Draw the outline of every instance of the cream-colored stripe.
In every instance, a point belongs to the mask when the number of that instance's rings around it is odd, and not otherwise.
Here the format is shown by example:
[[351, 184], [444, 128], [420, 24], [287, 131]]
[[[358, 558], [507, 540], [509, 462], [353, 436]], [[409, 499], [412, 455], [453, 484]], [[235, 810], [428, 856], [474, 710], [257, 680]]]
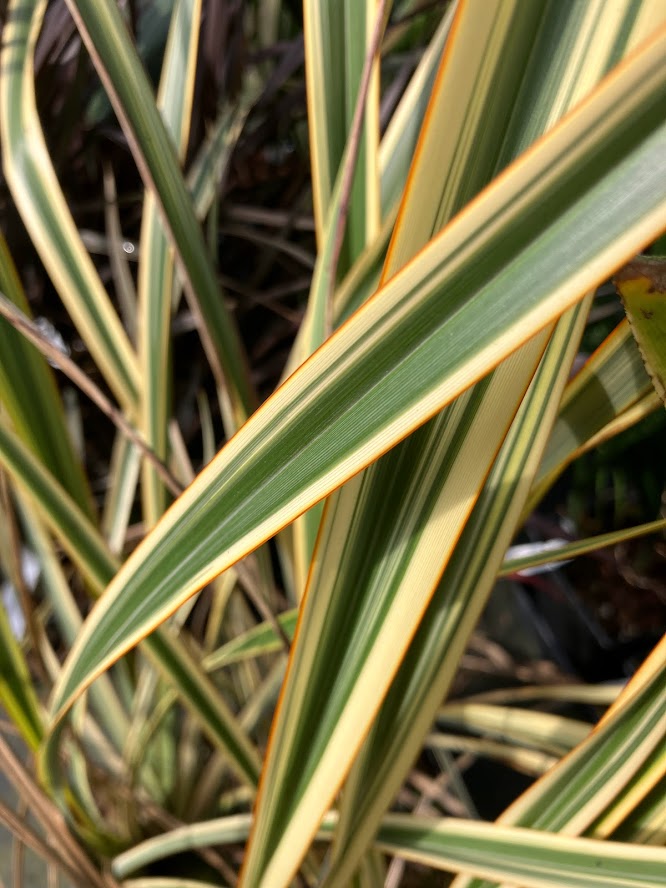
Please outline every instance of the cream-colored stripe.
[[[387, 687], [406, 649], [446, 562], [458, 539], [459, 533], [475, 502], [480, 487], [472, 479], [478, 479], [481, 465], [489, 463], [501, 442], [503, 431], [493, 411], [480, 409], [467, 431], [466, 440], [477, 442], [475, 447], [462, 445], [453, 471], [449, 475], [416, 545], [408, 575], [394, 594], [393, 603], [334, 730], [316, 770], [294, 814], [283, 830], [280, 841], [259, 883], [264, 888], [278, 888], [285, 883], [299, 861], [298, 853], [305, 850], [323, 813], [322, 808], [331, 800], [325, 797], [338, 789], [341, 775], [346, 773], [374, 713], [370, 700], [374, 702], [381, 698], [380, 690]], [[484, 401], [488, 405], [505, 401], [507, 380], [515, 381], [521, 367], [528, 370], [526, 385], [545, 344], [545, 336], [540, 336], [528, 345], [519, 356], [508, 361], [492, 378]], [[478, 442], [484, 442], [486, 459], [479, 453]], [[481, 469], [481, 481], [485, 476], [485, 469]]]
[[[173, 603], [162, 609], [160, 616], [145, 628], [153, 628], [180, 603], [204, 584], [360, 469], [379, 456], [489, 370], [534, 333], [552, 321], [607, 275], [609, 269], [625, 262], [666, 226], [666, 209], [660, 205], [637, 223], [621, 242], [609, 246], [535, 307], [503, 336], [474, 355], [440, 385], [420, 398], [407, 412], [376, 432], [362, 445], [317, 479], [289, 503], [256, 527], [252, 534], [231, 546], [210, 564], [198, 572]], [[341, 356], [358, 335], [357, 322], [344, 325], [319, 355], [318, 363], [305, 363], [255, 416], [256, 420], [245, 435], [242, 429], [169, 511], [153, 535], [149, 536], [126, 563], [89, 619], [89, 629], [73, 649], [59, 687], [63, 686], [82, 646], [135, 569], [159, 540], [174, 526], [220, 472], [224, 461], [236, 458], [248, 447], [246, 439], [266, 429], [290, 401], [297, 397], [301, 377], [313, 365], [323, 375], [337, 357]], [[642, 82], [636, 83], [636, 78], [650, 75], [661, 79], [666, 48], [665, 29], [635, 64], [624, 69], [625, 77], [614, 76], [604, 92], [604, 98], [613, 102], [627, 92], [634, 100], [642, 91]], [[483, 202], [475, 201], [419, 257], [432, 268], [437, 267], [436, 255], [445, 237], [458, 241], [472, 235], [485, 217]], [[536, 179], [543, 157], [533, 150], [526, 159], [487, 190], [486, 195], [491, 206], [503, 203], [499, 199], [527, 178]], [[580, 134], [590, 126], [586, 105], [554, 133], [541, 152], [556, 161], [555, 148], [561, 153], [569, 144], [567, 136]], [[415, 283], [415, 262], [391, 280], [382, 292], [386, 299], [398, 299], [404, 286]], [[359, 314], [370, 326], [385, 311], [381, 298], [374, 298]], [[124, 641], [116, 656], [130, 648], [143, 634], [139, 630]], [[102, 668], [114, 660], [112, 656], [106, 660]], [[403, 305], [397, 315], [409, 310]]]

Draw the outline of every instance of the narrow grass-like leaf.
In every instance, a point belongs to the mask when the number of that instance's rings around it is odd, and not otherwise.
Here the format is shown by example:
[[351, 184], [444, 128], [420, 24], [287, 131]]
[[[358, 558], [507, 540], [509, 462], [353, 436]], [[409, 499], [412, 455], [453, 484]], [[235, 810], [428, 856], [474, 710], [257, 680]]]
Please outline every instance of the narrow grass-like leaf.
[[187, 185], [191, 195], [197, 217], [202, 221], [211, 208], [216, 196], [233, 148], [241, 132], [246, 118], [260, 91], [258, 80], [248, 77], [239, 96], [232, 107], [224, 106], [220, 111], [205, 141], [199, 150], [187, 173]]
[[[547, 5], [540, 0], [526, 7], [515, 0], [494, 0], [481, 4], [473, 0], [461, 5], [454, 22], [455, 38], [446, 48], [429, 107], [425, 127], [418, 142], [408, 184], [402, 201], [397, 226], [403, 225], [405, 230], [393, 238], [383, 274], [384, 281], [405, 265], [423, 245], [453, 217], [514, 155], [505, 156], [502, 164], [503, 145], [524, 74]], [[433, 180], [433, 170], [440, 170], [440, 184]], [[531, 141], [525, 140], [521, 143], [525, 148]]]
[[460, 753], [468, 753], [474, 756], [490, 758], [518, 771], [534, 777], [538, 777], [554, 765], [559, 760], [557, 756], [521, 746], [517, 746], [510, 743], [488, 739], [482, 739], [465, 736], [440, 733], [435, 733], [427, 736], [424, 741], [424, 746], [429, 749]]
[[123, 237], [118, 207], [116, 182], [112, 167], [105, 163], [103, 169], [104, 211], [109, 259], [115, 292], [124, 326], [134, 347], [137, 341], [137, 293], [129, 266], [128, 255], [125, 249], [126, 243]]
[[123, 549], [139, 477], [141, 453], [128, 439], [125, 435], [118, 433], [114, 441], [110, 462], [109, 481], [100, 523], [100, 531], [108, 543], [110, 551], [119, 556]]
[[385, 888], [387, 877], [389, 874], [387, 870], [386, 857], [378, 850], [372, 849], [365, 855], [353, 882], [351, 888]]
[[606, 838], [613, 837], [618, 829], [653, 792], [663, 792], [663, 782], [666, 776], [666, 748], [662, 744], [655, 747], [651, 754], [647, 758], [640, 770], [629, 780], [615, 797], [607, 808], [591, 825], [586, 831], [587, 836], [597, 838]]
[[458, 4], [454, 2], [449, 5], [394, 114], [381, 141], [379, 156], [381, 176], [381, 202], [383, 222], [400, 200], [408, 173], [442, 53], [449, 35]]
[[666, 857], [666, 850], [555, 836], [530, 830], [510, 829], [491, 824], [452, 820], [434, 821], [423, 817], [393, 815], [384, 822], [376, 843], [383, 850], [416, 862], [448, 871], [463, 871], [483, 875], [503, 883], [518, 884], [524, 888], [639, 888], [656, 888], [662, 884]]
[[615, 701], [623, 686], [619, 683], [607, 683], [590, 685], [573, 684], [557, 685], [536, 685], [517, 687], [506, 687], [479, 693], [465, 699], [470, 700], [499, 703], [525, 703], [537, 701], [557, 701], [571, 703], [582, 703], [589, 705], [607, 707]]
[[30, 678], [30, 672], [18, 640], [12, 631], [5, 608], [4, 602], [0, 599], [0, 701], [30, 749], [36, 750], [43, 736], [44, 728], [43, 718], [35, 691]]
[[[110, 582], [120, 566], [91, 524], [43, 467], [0, 420], [0, 460], [15, 479], [35, 501], [48, 525], [99, 595]], [[214, 741], [230, 752], [230, 762], [247, 782], [254, 785], [258, 779], [260, 764], [258, 754], [238, 724], [236, 719], [216, 691], [199, 665], [175, 637], [157, 634], [145, 640], [146, 650], [178, 692], [183, 703], [200, 718], [203, 728]], [[57, 780], [58, 766], [52, 759], [48, 772], [50, 779]], [[51, 737], [44, 754], [47, 758], [54, 753], [55, 740]]]
[[[378, 822], [418, 752], [420, 741], [432, 718], [435, 706], [449, 688], [466, 640], [485, 601], [518, 517], [528, 478], [532, 477], [575, 351], [584, 315], [575, 313], [560, 322], [549, 351], [483, 491], [429, 609], [349, 781], [343, 800], [340, 829], [334, 850], [334, 863], [324, 883], [326, 887], [345, 884]], [[628, 32], [615, 6], [609, 18], [591, 16], [581, 7], [551, 7], [542, 23], [530, 70], [525, 75], [523, 92], [516, 107], [527, 112], [536, 105], [541, 111], [542, 118], [531, 113], [516, 114], [503, 150], [510, 153], [523, 143], [554, 122], [565, 107], [592, 87], [614, 59], [618, 31], [626, 41]], [[607, 51], [595, 57], [592, 65], [585, 64], [586, 57], [574, 52], [570, 69], [558, 70], [559, 61], [568, 54], [557, 50], [560, 44], [584, 45], [600, 34], [607, 39]], [[401, 250], [391, 247], [389, 261]], [[421, 183], [422, 194], [427, 194], [425, 181]], [[553, 66], [561, 79], [551, 76]], [[419, 150], [429, 150], [427, 142]]]
[[[377, 2], [329, 4], [315, 0], [305, 4], [306, 60], [315, 218], [319, 248], [305, 316], [289, 361], [292, 367], [300, 365], [329, 335], [334, 323], [333, 293], [336, 280], [375, 237], [379, 228], [378, 117], [378, 65], [376, 56], [384, 23], [381, 4]], [[304, 588], [322, 512], [321, 507], [315, 506], [295, 521], [291, 529], [293, 540], [294, 584], [299, 597]], [[344, 149], [338, 150], [341, 136], [347, 137]], [[343, 69], [342, 85], [340, 81], [341, 61]]]
[[506, 559], [498, 575], [507, 576], [527, 569], [554, 562], [560, 562], [632, 539], [666, 530], [666, 519], [660, 519], [644, 524], [563, 544], [556, 549], [536, 555], [530, 555]]
[[[73, 498], [88, 515], [92, 513], [91, 497], [81, 464], [74, 450], [67, 429], [64, 409], [52, 371], [37, 350], [5, 320], [0, 319], [0, 400], [11, 418], [15, 429], [42, 460], [61, 481]], [[30, 315], [30, 310], [4, 237], [0, 232], [0, 291], [24, 313]]]
[[220, 884], [200, 880], [177, 877], [154, 876], [125, 880], [123, 883], [124, 888], [220, 888]]
[[[483, 482], [547, 341], [542, 337], [525, 351], [524, 363], [513, 361], [411, 439], [332, 499], [322, 531], [285, 690], [271, 740], [256, 829], [245, 864], [244, 877], [251, 884], [286, 884], [290, 854], [294, 870], [311, 834], [350, 765], [355, 749], [401, 658], [477, 494], [476, 484]], [[408, 255], [412, 255], [446, 219], [492, 176], [512, 101], [497, 102], [497, 94], [514, 95], [535, 36], [541, 5], [533, 4], [516, 34], [515, 5], [494, 3], [487, 7], [480, 36], [478, 16], [461, 14], [454, 46], [419, 148], [406, 203], [414, 199], [420, 210], [405, 227]], [[490, 158], [458, 150], [461, 142], [473, 141], [482, 122], [492, 135], [486, 139]], [[429, 149], [447, 171], [455, 154], [461, 157], [458, 176], [443, 177], [438, 191], [434, 186]], [[318, 689], [314, 699], [300, 677], [310, 675]], [[447, 127], [441, 125], [437, 116], [446, 114]], [[388, 264], [385, 279], [397, 268]], [[459, 106], [450, 100], [462, 92]]]
[[[285, 685], [273, 731], [258, 804], [256, 828], [245, 861], [244, 877], [247, 885], [287, 886], [319, 822], [341, 783], [402, 658], [478, 494], [478, 488], [494, 458], [547, 341], [543, 333], [440, 416], [416, 432], [395, 451], [349, 483], [329, 501], [315, 555]], [[406, 489], [404, 478], [419, 480]]]
[[[585, 831], [644, 766], [649, 757], [663, 742], [663, 727], [666, 717], [666, 637], [660, 643], [619, 696], [588, 738], [538, 781], [500, 816], [498, 823], [576, 835]], [[489, 888], [494, 882], [460, 879], [455, 882], [455, 888]]]
[[[34, 514], [34, 503], [20, 492], [17, 493], [24, 528], [31, 546], [39, 558], [41, 568], [44, 593], [51, 606], [56, 624], [66, 643], [72, 644], [82, 625], [83, 621], [48, 533], [39, 517]], [[90, 691], [92, 711], [116, 750], [121, 750], [129, 721], [112, 681], [114, 673], [102, 677]]]
[[437, 723], [442, 726], [454, 725], [472, 733], [502, 738], [561, 756], [583, 741], [590, 732], [590, 725], [584, 722], [556, 714], [528, 711], [507, 706], [495, 706], [491, 704], [468, 702], [453, 702], [445, 705], [438, 714]]
[[387, 251], [397, 215], [397, 204], [388, 215], [375, 241], [369, 245], [365, 252], [361, 255], [335, 292], [333, 302], [333, 309], [336, 326], [348, 319], [378, 288]]
[[214, 269], [177, 161], [175, 149], [157, 109], [152, 91], [135, 49], [129, 38], [117, 4], [112, 0], [68, 0], [68, 4], [126, 134], [145, 184], [152, 192], [160, 208], [177, 257], [192, 310], [200, 320], [200, 334], [219, 387], [228, 393], [228, 415], [238, 426], [253, 409], [255, 400], [246, 365], [246, 360], [235, 324], [220, 296]]
[[[469, 513], [463, 512], [461, 491], [446, 490], [429, 520], [436, 528], [440, 515], [447, 517], [431, 550], [421, 553], [415, 544], [401, 552], [396, 530], [384, 528], [376, 515], [391, 514], [392, 528], [403, 525], [406, 539], [417, 540], [426, 518], [414, 519], [420, 488], [431, 494], [447, 475], [465, 479], [472, 504], [494, 456], [492, 432], [474, 436], [474, 467], [456, 463], [456, 447], [465, 452], [466, 423], [452, 413], [447, 419], [460, 430], [455, 436], [438, 420], [432, 433], [444, 442], [445, 459], [434, 453], [426, 460], [428, 470], [421, 469], [408, 442], [384, 460], [387, 468], [374, 467], [374, 494], [371, 481], [348, 486], [329, 509], [311, 579], [312, 587], [302, 616], [294, 650], [291, 675], [316, 675], [320, 695], [312, 703], [297, 677], [291, 687], [288, 679], [269, 754], [266, 785], [272, 789], [258, 801], [257, 843], [264, 870], [252, 869], [252, 844], [246, 870], [249, 883], [261, 878], [279, 885], [289, 877], [289, 860], [335, 791], [355, 749], [353, 738], [341, 731], [351, 712], [357, 726], [355, 737], [363, 733], [373, 706], [377, 705], [422, 613], [423, 599], [415, 590], [432, 589]], [[450, 88], [451, 100], [434, 104], [419, 148], [384, 275], [390, 275], [456, 209], [456, 201], [468, 198], [479, 179], [490, 174], [502, 155], [513, 151], [507, 144], [489, 148], [487, 157], [471, 154], [466, 166], [465, 151], [455, 152], [456, 144], [466, 142], [487, 117], [485, 99], [492, 110], [491, 123], [502, 134], [508, 108], [513, 108], [526, 64], [515, 47], [515, 16], [521, 18], [526, 54], [529, 58], [538, 23], [547, 32], [538, 5], [531, 7], [535, 18], [529, 23], [511, 3], [484, 7], [491, 12], [477, 65], [469, 65], [465, 48], [478, 30], [476, 18], [461, 11], [456, 33], [468, 38], [453, 44], [434, 98], [445, 95], [444, 83]], [[501, 432], [516, 411], [507, 390], [510, 379], [522, 395], [534, 369], [527, 362], [499, 368], [492, 379], [501, 385], [493, 397], [477, 385], [477, 405], [470, 399], [463, 415], [472, 417], [475, 410], [493, 415], [494, 432]], [[570, 361], [580, 332], [580, 318], [565, 333], [550, 365], [559, 390]], [[450, 144], [451, 185], [433, 200], [432, 166], [435, 157], [440, 158], [442, 142]], [[352, 814], [343, 825], [357, 852], [364, 837], [367, 843], [380, 807], [362, 822]], [[458, 91], [466, 96], [460, 107], [468, 108], [470, 94], [474, 96], [474, 114], [464, 113], [459, 135], [447, 129]], [[382, 772], [375, 785], [392, 786], [403, 777], [391, 774], [380, 755], [368, 755], [370, 766]], [[414, 712], [382, 730], [384, 738], [395, 738], [405, 726], [424, 725]], [[331, 877], [331, 884], [345, 884], [351, 876], [354, 856], [340, 852], [344, 870]], [[490, 586], [482, 584], [467, 604], [466, 616], [478, 612]], [[401, 612], [402, 636], [388, 634], [391, 611], [398, 612], [401, 601], [411, 609]], [[402, 587], [383, 578], [387, 565], [402, 559]], [[535, 122], [517, 120], [512, 135], [518, 147]], [[361, 786], [346, 808], [350, 812], [368, 804], [368, 795]], [[511, 98], [501, 107], [494, 105], [499, 70], [499, 83]], [[450, 636], [433, 634], [433, 645], [446, 649]], [[374, 655], [382, 661], [382, 677], [374, 674], [370, 664]], [[406, 748], [414, 757], [419, 736], [414, 732]], [[463, 639], [459, 637], [448, 662], [452, 668]], [[498, 490], [512, 489], [499, 476], [496, 480]], [[306, 778], [301, 782], [294, 767], [297, 760]], [[429, 663], [440, 663], [430, 646]], [[365, 611], [360, 604], [367, 593], [369, 604]], [[517, 55], [507, 59], [507, 43]], [[336, 617], [346, 611], [350, 615], [338, 623]], [[426, 679], [420, 686], [428, 691], [432, 684]], [[412, 487], [402, 482], [402, 477], [413, 479]], [[289, 727], [298, 723], [302, 736]], [[308, 735], [307, 752], [300, 739]], [[503, 553], [499, 547], [494, 557], [498, 562]], [[578, 88], [587, 81], [579, 75]], [[547, 376], [543, 388], [553, 385]], [[269, 809], [264, 816], [262, 801]]]
[[[207, 657], [204, 661], [204, 668], [209, 672], [234, 663], [244, 658], [277, 652], [284, 649], [281, 639], [277, 637], [274, 627], [270, 623], [264, 622], [233, 639]], [[297, 609], [292, 609], [280, 615], [277, 619], [290, 641], [293, 636], [298, 615]]]
[[190, 824], [174, 829], [167, 833], [147, 840], [119, 855], [112, 861], [112, 872], [118, 878], [122, 878], [151, 863], [181, 852], [214, 844], [221, 845], [242, 842], [247, 838], [251, 822], [251, 815], [246, 813], [200, 823]]
[[[345, 320], [376, 290], [380, 277], [386, 251], [395, 220], [399, 199], [406, 180], [413, 153], [444, 44], [448, 35], [456, 4], [452, 3], [433, 38], [406, 90], [381, 142], [379, 158], [382, 199], [382, 225], [376, 236], [354, 263], [334, 294], [333, 315], [335, 326]], [[312, 338], [310, 327], [311, 320], [307, 315], [300, 327], [282, 378], [285, 378], [298, 367], [311, 351], [303, 343], [304, 338]], [[314, 326], [323, 327], [323, 318]], [[315, 345], [322, 344], [312, 339]]]
[[[379, 56], [375, 54], [372, 62], [367, 93], [364, 99], [363, 124], [359, 140], [358, 155], [350, 191], [346, 231], [347, 251], [347, 261], [338, 263], [337, 270], [342, 273], [353, 264], [355, 259], [374, 238], [379, 230], [380, 217], [379, 166], [378, 154], [379, 144]], [[372, 51], [372, 43], [377, 28], [377, 37], [381, 36], [390, 4], [386, 6], [383, 21], [375, 22], [381, 7], [379, 0], [372, 0], [363, 4], [350, 0], [345, 0], [343, 5], [345, 9], [344, 65], [347, 72], [345, 79], [345, 133], [350, 137], [353, 133], [353, 123], [363, 83], [363, 74], [367, 54]], [[334, 64], [332, 74], [328, 79], [339, 78], [339, 66]], [[324, 6], [330, 9], [336, 8], [324, 1]], [[344, 255], [345, 246], [343, 242], [342, 249]]]
[[588, 440], [585, 444], [582, 452], [597, 447], [624, 431], [631, 428], [657, 410], [662, 403], [656, 391], [650, 391], [645, 396], [612, 420]]
[[82, 570], [93, 591], [100, 595], [118, 566], [90, 521], [38, 460], [9, 427], [6, 420], [0, 415], [0, 461], [10, 475], [38, 505], [50, 528], [60, 540], [67, 552]]
[[198, 720], [202, 728], [213, 741], [228, 753], [230, 766], [251, 786], [256, 786], [261, 768], [261, 759], [232, 712], [201, 668], [199, 663], [168, 629], [163, 629], [146, 639], [147, 650], [169, 684], [178, 690], [181, 701]]
[[[354, 259], [376, 238], [379, 228], [377, 145], [368, 150], [367, 139], [376, 140], [378, 104], [376, 59], [383, 20], [373, 22], [370, 15], [377, 2], [352, 5], [346, 2], [332, 5], [315, 1], [306, 3], [306, 71], [310, 85], [309, 94], [311, 149], [316, 215], [321, 214], [324, 218], [316, 222], [319, 249], [308, 301], [308, 307], [289, 361], [290, 371], [301, 364], [329, 335], [334, 322], [332, 301], [336, 277], [347, 271], [350, 261], [341, 262], [341, 235], [348, 234], [347, 248], [352, 250]], [[347, 68], [342, 90], [338, 84], [342, 49]], [[374, 213], [366, 210], [366, 196], [374, 206]], [[322, 109], [319, 105], [320, 94], [329, 98]], [[367, 170], [362, 167], [370, 155], [373, 159]], [[347, 140], [338, 151], [341, 135]]]
[[613, 838], [619, 841], [626, 841], [663, 846], [666, 833], [666, 811], [663, 803], [664, 795], [664, 780], [662, 780], [632, 812], [614, 833]]
[[[323, 246], [336, 181], [355, 109], [362, 71], [374, 23], [376, 0], [360, 3], [347, 0], [332, 4], [322, 0], [306, 0], [304, 7], [305, 55], [315, 223], [318, 243]], [[375, 63], [360, 146], [359, 159], [349, 206], [349, 229], [339, 268], [345, 272], [367, 242], [373, 238], [379, 224], [378, 135], [379, 91], [378, 67]]]
[[[174, 272], [173, 253], [161, 222], [154, 194], [148, 189], [145, 194], [141, 228], [139, 278], [139, 361], [143, 383], [140, 402], [143, 432], [150, 447], [165, 461], [167, 453], [171, 389], [170, 345], [170, 327]], [[174, 7], [165, 53], [157, 102], [166, 128], [174, 142], [179, 160], [183, 162], [189, 135], [201, 12], [201, 0], [181, 2]], [[164, 513], [167, 502], [166, 489], [153, 468], [144, 463], [141, 488], [144, 519], [149, 530]]]
[[85, 250], [58, 183], [46, 146], [37, 113], [33, 79], [33, 55], [46, 5], [45, 0], [12, 0], [8, 21], [3, 32], [3, 47], [0, 59], [0, 127], [3, 143], [2, 159], [4, 172], [17, 207], [54, 285], [115, 396], [123, 407], [131, 409], [136, 405], [139, 381], [136, 357], [88, 254]]
[[666, 225], [666, 124], [666, 32], [661, 32], [602, 85], [597, 92], [465, 210], [402, 272], [397, 274], [277, 391], [185, 492], [118, 573], [74, 649], [52, 704], [57, 714], [80, 689], [178, 607], [191, 594], [404, 437], [566, 309]]
[[454, 675], [468, 637], [484, 605], [513, 530], [513, 520], [519, 514], [520, 497], [527, 494], [529, 473], [534, 471], [551, 422], [555, 414], [558, 394], [562, 388], [584, 323], [585, 311], [582, 306], [561, 321], [494, 465], [405, 658], [347, 782], [342, 804], [340, 828], [334, 847], [335, 858], [325, 885], [344, 885], [348, 879], [413, 760]]
[[[588, 840], [577, 841], [528, 830], [507, 828], [498, 829], [496, 825], [448, 818], [431, 819], [391, 815], [386, 817], [378, 835], [378, 846], [387, 851], [451, 871], [462, 870], [483, 874], [492, 872], [504, 881], [537, 888], [607, 888], [614, 884], [623, 888], [660, 888], [666, 854], [662, 848], [649, 848]], [[112, 869], [119, 879], [152, 862], [183, 851], [212, 844], [232, 844], [246, 840], [251, 822], [251, 815], [238, 815], [179, 828], [166, 835], [151, 839], [115, 858]], [[319, 839], [330, 840], [338, 818], [332, 812], [324, 820], [318, 834]]]

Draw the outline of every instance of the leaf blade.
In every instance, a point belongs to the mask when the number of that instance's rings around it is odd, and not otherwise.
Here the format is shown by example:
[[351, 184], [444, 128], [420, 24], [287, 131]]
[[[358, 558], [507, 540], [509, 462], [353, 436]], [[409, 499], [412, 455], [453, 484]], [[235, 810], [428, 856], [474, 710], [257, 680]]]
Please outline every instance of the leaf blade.
[[[664, 105], [666, 30], [602, 85], [596, 94], [493, 185], [424, 249], [413, 263], [395, 277], [286, 382], [184, 493], [126, 564], [91, 617], [52, 703], [56, 714], [75, 692], [169, 615], [189, 595], [402, 438], [580, 298], [583, 293], [666, 224]], [[105, 645], [87, 643], [104, 620]]]

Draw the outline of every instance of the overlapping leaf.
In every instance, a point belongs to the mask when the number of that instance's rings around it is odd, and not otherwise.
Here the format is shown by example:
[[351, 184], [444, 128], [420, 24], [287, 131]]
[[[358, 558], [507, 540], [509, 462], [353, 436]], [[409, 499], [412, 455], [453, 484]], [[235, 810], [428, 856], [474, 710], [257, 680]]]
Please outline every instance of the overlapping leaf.
[[[148, 190], [145, 195], [140, 243], [139, 290], [139, 359], [143, 382], [140, 402], [144, 434], [147, 442], [162, 460], [166, 459], [168, 438], [167, 429], [170, 393], [170, 327], [174, 263], [167, 236], [161, 223], [153, 194]], [[173, 10], [158, 101], [165, 124], [176, 145], [179, 159], [183, 160], [189, 134], [201, 11], [201, 1], [191, 3], [179, 2]], [[154, 469], [146, 465], [143, 472], [142, 491], [145, 519], [149, 527], [154, 525], [166, 508], [166, 492]]]
[[150, 188], [159, 207], [183, 276], [185, 290], [189, 295], [192, 309], [201, 320], [199, 327], [206, 353], [227, 406], [227, 416], [239, 425], [253, 408], [255, 399], [249, 379], [244, 352], [234, 322], [221, 298], [212, 261], [209, 254], [178, 164], [174, 147], [157, 108], [151, 88], [134, 47], [126, 38], [126, 32], [119, 8], [113, 0], [69, 0], [68, 5], [75, 19], [126, 134], [146, 186]]
[[52, 705], [58, 713], [84, 685], [165, 618], [192, 593], [406, 435], [576, 301], [601, 278], [666, 226], [665, 196], [663, 187], [666, 34], [660, 32], [574, 113], [434, 239], [404, 271], [396, 275], [264, 405], [175, 504], [115, 578], [74, 649]]
[[[46, 523], [55, 534], [98, 595], [112, 579], [120, 566], [92, 525], [53, 478], [0, 420], [0, 461], [37, 506]], [[172, 633], [166, 630], [146, 640], [147, 651], [166, 679], [177, 689], [185, 705], [192, 711], [215, 742], [230, 750], [232, 765], [251, 786], [258, 780], [259, 760], [256, 751], [234, 717], [193, 657]], [[60, 764], [55, 760], [56, 746], [52, 736], [43, 753], [48, 760], [47, 781], [57, 787], [60, 775]]]
[[[528, 345], [463, 399], [332, 498], [325, 517], [269, 753], [253, 837], [244, 872], [247, 884], [286, 885], [314, 827], [333, 797], [405, 651], [482, 486], [491, 463], [532, 374], [546, 339]], [[433, 713], [432, 704], [450, 681], [465, 638], [491, 587], [493, 563], [498, 567], [519, 512], [511, 500], [527, 494], [526, 479], [533, 473], [576, 349], [584, 313], [568, 318], [532, 393], [532, 407], [524, 406], [514, 437], [501, 456], [486, 495], [500, 522], [481, 512], [469, 524], [456, 554], [457, 584], [448, 575], [432, 607], [449, 626], [426, 620], [378, 725], [345, 799], [333, 864], [325, 885], [347, 885], [360, 849], [371, 840], [373, 826], [400, 783]], [[520, 107], [531, 107], [540, 81], [520, 57], [515, 15], [520, 19], [528, 58], [535, 39], [522, 12], [510, 3], [486, 4], [485, 43], [471, 5], [464, 7], [456, 25], [456, 38], [438, 85], [389, 254], [385, 278], [390, 276], [462, 202], [470, 198], [479, 177], [491, 174], [501, 152], [486, 130], [493, 125], [502, 132], [504, 109], [513, 109], [524, 70], [527, 95], [519, 95]], [[562, 91], [571, 101], [604, 72], [597, 65], [563, 75]], [[503, 147], [505, 155], [523, 147], [536, 125], [533, 115], [521, 120], [516, 113]], [[562, 32], [533, 4], [534, 26], [541, 25], [541, 39], [571, 39], [577, 16], [562, 30], [561, 13], [553, 15]], [[433, 188], [434, 157], [447, 159], [452, 174], [440, 196]], [[483, 122], [486, 157], [474, 151], [465, 167], [463, 144], [478, 144], [476, 121]], [[558, 103], [551, 112], [545, 99], [538, 103], [546, 126], [561, 113]], [[462, 93], [460, 134], [451, 124], [457, 94]], [[471, 566], [471, 561], [488, 568], [482, 580]], [[545, 68], [542, 44], [533, 56]], [[469, 45], [484, 61], [470, 60]], [[476, 80], [464, 79], [469, 68]], [[497, 102], [504, 90], [510, 98]], [[467, 587], [463, 565], [469, 566]], [[506, 73], [516, 64], [514, 78]], [[553, 80], [542, 78], [549, 90]]]
[[609, 335], [571, 381], [565, 390], [558, 415], [536, 477], [533, 489], [526, 505], [525, 512], [531, 511], [567, 465], [584, 452], [631, 423], [635, 422], [657, 407], [659, 399], [651, 392], [650, 382], [632, 338], [628, 324], [625, 320]]
[[10, 7], [8, 20], [3, 33], [0, 85], [0, 127], [3, 143], [2, 158], [5, 175], [17, 207], [45, 266], [58, 292], [119, 403], [130, 410], [136, 406], [139, 382], [136, 356], [90, 258], [83, 245], [60, 188], [45, 143], [37, 113], [33, 77], [33, 55], [46, 5], [45, 0], [14, 0]]
[[[582, 835], [622, 792], [624, 787], [640, 774], [649, 758], [658, 751], [659, 769], [651, 774], [653, 787], [663, 776], [666, 763], [662, 754], [666, 708], [664, 688], [666, 681], [666, 639], [663, 639], [610, 708], [588, 738], [538, 781], [500, 816], [500, 824], [563, 832], [569, 836]], [[495, 882], [460, 878], [454, 883], [456, 888], [490, 888]], [[649, 786], [644, 786], [642, 795], [647, 795]]]
[[[662, 848], [646, 848], [589, 841], [573, 842], [568, 838], [540, 832], [508, 828], [497, 829], [493, 824], [447, 818], [431, 819], [390, 815], [385, 818], [377, 838], [378, 847], [395, 854], [445, 870], [489, 874], [506, 881], [520, 880], [520, 884], [530, 888], [601, 888], [615, 884], [628, 888], [657, 888], [661, 883], [666, 854]], [[229, 844], [242, 841], [247, 837], [251, 822], [249, 814], [184, 826], [164, 836], [157, 837], [116, 858], [113, 865], [114, 873], [121, 878], [146, 865], [182, 851], [213, 844]], [[324, 820], [318, 834], [319, 839], [330, 840], [338, 819], [331, 813]]]
[[[80, 462], [67, 433], [64, 409], [51, 370], [44, 359], [26, 339], [5, 321], [0, 320], [0, 398], [17, 431], [59, 478], [72, 496], [87, 513], [91, 512], [90, 493]], [[31, 314], [4, 237], [0, 233], [0, 291], [24, 313]]]

